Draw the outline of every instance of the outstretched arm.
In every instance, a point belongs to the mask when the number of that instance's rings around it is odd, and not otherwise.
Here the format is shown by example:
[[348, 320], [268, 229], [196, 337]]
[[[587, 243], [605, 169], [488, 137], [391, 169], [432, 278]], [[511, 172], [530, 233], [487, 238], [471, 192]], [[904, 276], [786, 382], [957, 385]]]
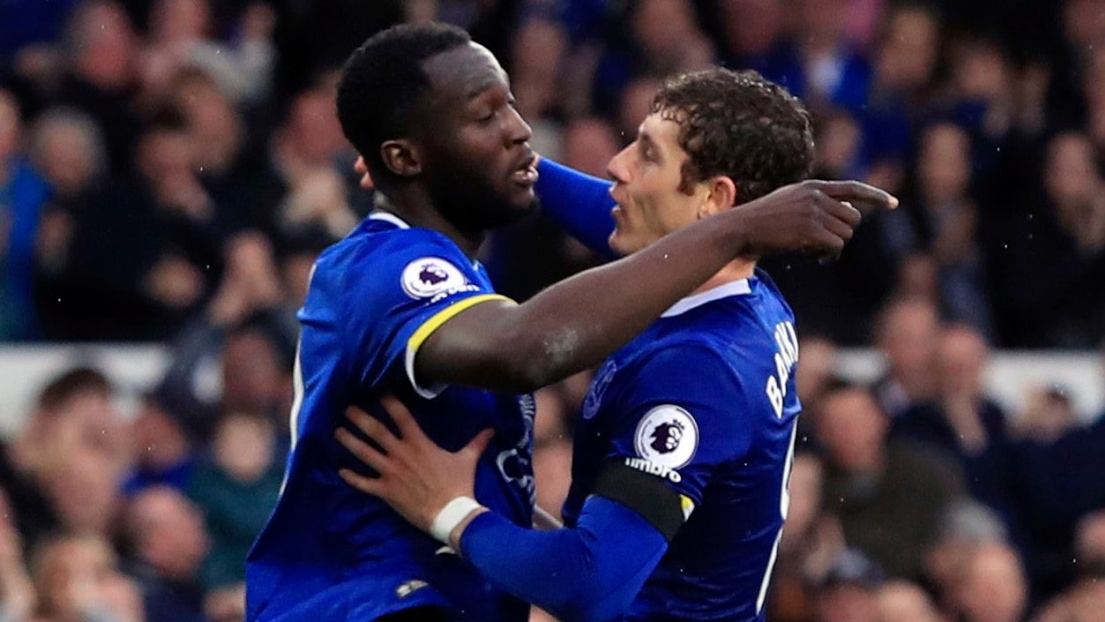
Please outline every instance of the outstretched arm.
[[797, 249], [837, 255], [861, 218], [851, 203], [891, 207], [897, 200], [879, 189], [857, 182], [808, 181], [785, 187], [764, 197], [697, 222], [667, 236], [628, 257], [582, 273], [550, 287], [519, 306], [499, 300], [476, 305], [451, 317], [418, 343], [408, 347], [418, 385], [458, 384], [511, 392], [530, 391], [594, 365], [642, 331], [670, 307], [737, 257]]
[[554, 614], [566, 622], [615, 619], [626, 610], [664, 554], [678, 522], [647, 511], [635, 510], [599, 490], [586, 502], [575, 527], [543, 531], [521, 528], [472, 500], [476, 465], [491, 435], [485, 430], [458, 453], [446, 452], [427, 438], [404, 407], [392, 398], [385, 398], [383, 402], [402, 436], [394, 436], [380, 421], [352, 407], [347, 414], [350, 422], [383, 450], [379, 451], [340, 427], [336, 434], [339, 441], [355, 456], [378, 472], [378, 478], [368, 478], [343, 469], [341, 476], [353, 487], [383, 499], [410, 522], [456, 549], [486, 578], [507, 591]]
[[615, 204], [609, 194], [612, 182], [585, 174], [542, 157], [538, 164], [539, 179], [535, 189], [541, 200], [542, 210], [551, 216], [571, 235], [590, 249], [609, 259], [616, 259], [616, 254], [610, 249], [608, 241], [615, 228], [611, 212]]

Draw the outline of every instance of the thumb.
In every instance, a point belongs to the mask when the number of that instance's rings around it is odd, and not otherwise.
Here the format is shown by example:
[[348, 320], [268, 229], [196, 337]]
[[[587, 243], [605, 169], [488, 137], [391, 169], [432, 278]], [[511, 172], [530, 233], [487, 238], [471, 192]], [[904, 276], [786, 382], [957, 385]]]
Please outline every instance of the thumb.
[[481, 456], [486, 449], [495, 432], [494, 428], [486, 428], [479, 433], [464, 447], [462, 451], [470, 454], [477, 459]]

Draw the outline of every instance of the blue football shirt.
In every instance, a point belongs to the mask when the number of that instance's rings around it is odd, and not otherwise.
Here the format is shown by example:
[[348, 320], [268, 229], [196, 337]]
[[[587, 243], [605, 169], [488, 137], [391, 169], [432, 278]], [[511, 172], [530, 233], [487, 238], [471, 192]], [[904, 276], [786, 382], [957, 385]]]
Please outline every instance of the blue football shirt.
[[732, 282], [682, 300], [636, 339], [607, 359], [596, 375], [577, 423], [573, 461], [573, 482], [563, 512], [567, 524], [573, 526], [601, 471], [611, 462], [658, 477], [678, 493], [686, 520], [670, 543], [670, 547], [625, 616], [624, 620], [759, 620], [788, 505], [787, 490], [799, 405], [793, 379], [798, 353], [793, 314], [769, 278], [759, 270], [753, 278]]
[[486, 622], [526, 621], [529, 606], [490, 585], [456, 555], [408, 523], [385, 504], [346, 485], [338, 475], [339, 468], [366, 469], [333, 438], [350, 403], [378, 415], [381, 395], [397, 394], [433, 442], [455, 452], [486, 427], [494, 427], [497, 432], [477, 468], [476, 495], [480, 502], [518, 525], [530, 526], [533, 506], [532, 447], [533, 400], [531, 395], [517, 396], [464, 387], [419, 387], [413, 373], [416, 350], [445, 321], [471, 306], [502, 297], [495, 294], [485, 272], [442, 233], [408, 226], [393, 215], [378, 213], [369, 217], [349, 236], [323, 253], [315, 264], [305, 306], [300, 312], [301, 334], [295, 371], [296, 393], [291, 420], [293, 442], [283, 491], [271, 518], [250, 553], [247, 566], [247, 620], [367, 621], [400, 610], [421, 606], [445, 606], [457, 612], [458, 619]]

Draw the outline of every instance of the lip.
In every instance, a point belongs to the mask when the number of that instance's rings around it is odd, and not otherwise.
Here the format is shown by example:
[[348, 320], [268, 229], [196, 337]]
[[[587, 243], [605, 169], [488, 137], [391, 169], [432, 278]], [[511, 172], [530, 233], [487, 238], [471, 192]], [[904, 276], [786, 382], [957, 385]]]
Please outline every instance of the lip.
[[510, 177], [513, 182], [523, 186], [532, 186], [539, 179], [539, 174], [536, 167], [537, 161], [537, 154], [531, 150], [527, 150], [511, 169]]

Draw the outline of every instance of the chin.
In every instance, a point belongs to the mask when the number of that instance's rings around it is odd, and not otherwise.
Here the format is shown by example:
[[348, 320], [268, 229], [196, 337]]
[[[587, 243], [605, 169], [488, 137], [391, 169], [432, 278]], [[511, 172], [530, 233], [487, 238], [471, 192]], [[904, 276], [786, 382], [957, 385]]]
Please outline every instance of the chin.
[[609, 237], [608, 244], [610, 248], [618, 257], [624, 257], [640, 249], [635, 247], [616, 231]]

